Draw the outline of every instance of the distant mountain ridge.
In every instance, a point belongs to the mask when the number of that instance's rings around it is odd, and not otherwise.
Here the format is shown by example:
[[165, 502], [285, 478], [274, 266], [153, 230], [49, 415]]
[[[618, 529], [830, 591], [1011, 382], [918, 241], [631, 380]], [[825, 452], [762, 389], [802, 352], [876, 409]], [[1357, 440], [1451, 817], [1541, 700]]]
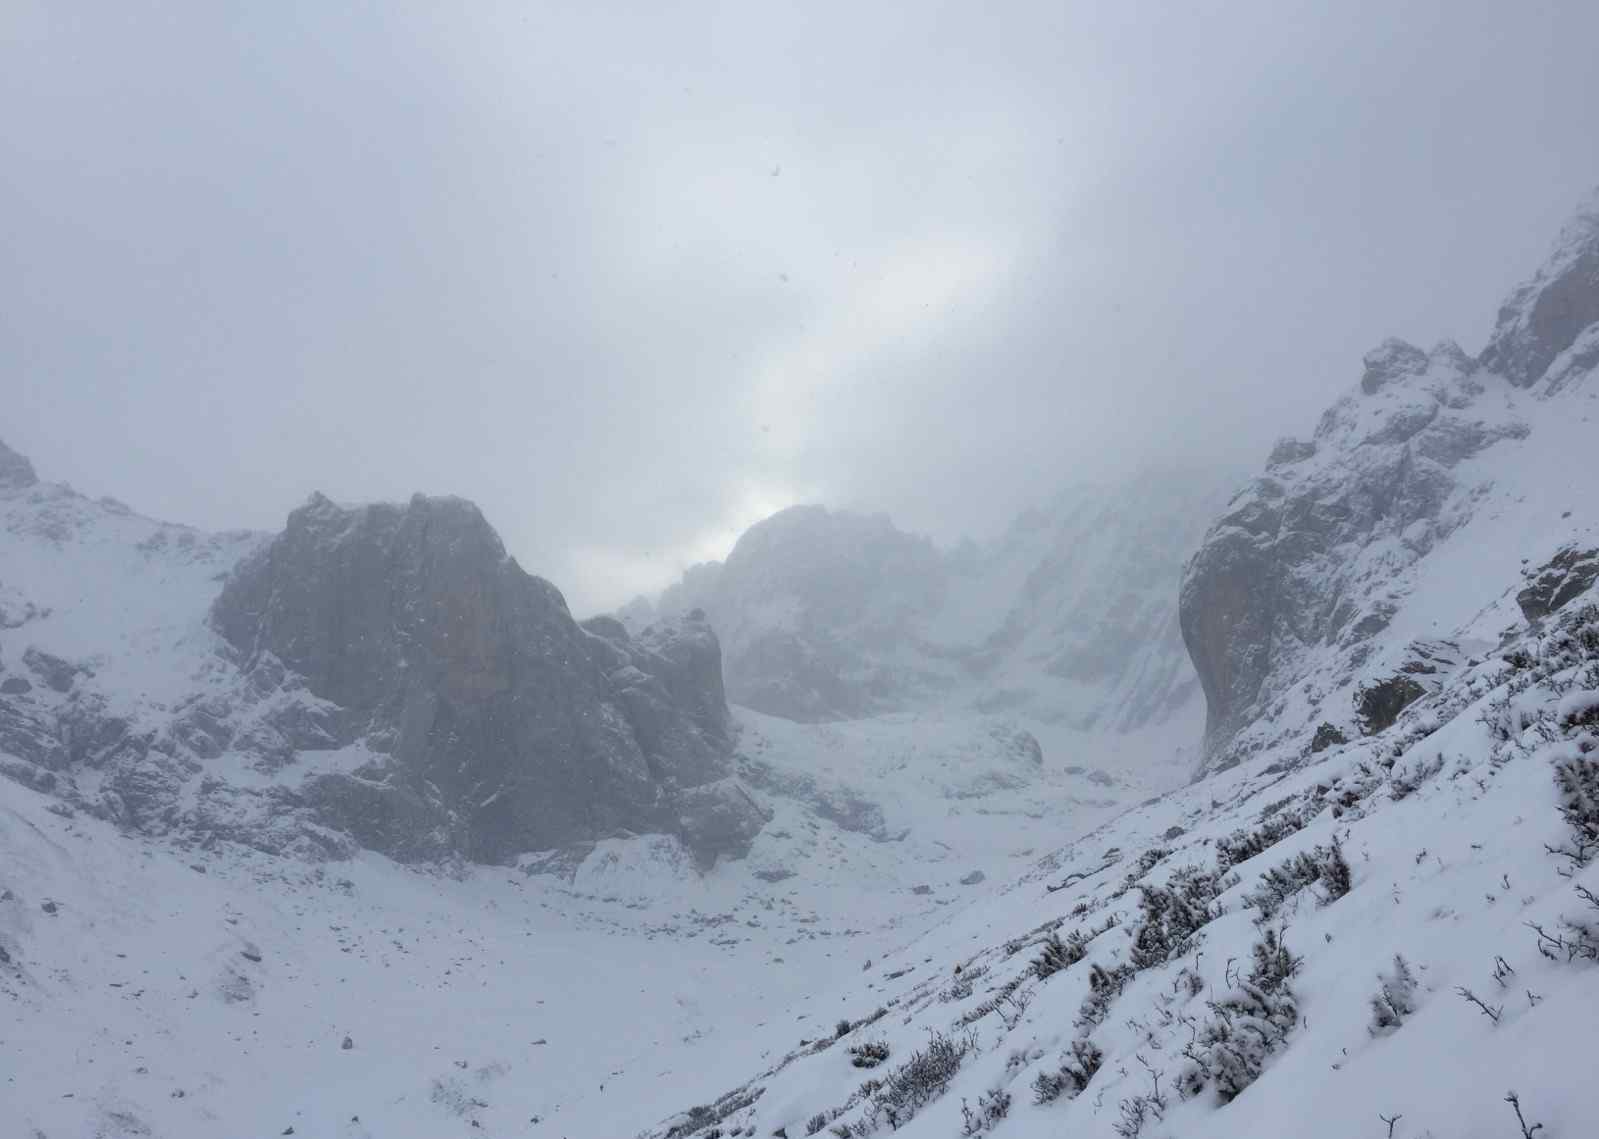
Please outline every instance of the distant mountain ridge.
[[1231, 473], [1214, 469], [1149, 470], [1115, 484], [1073, 486], [1019, 517], [996, 541], [941, 551], [925, 538], [902, 532], [884, 515], [864, 516], [814, 505], [789, 508], [749, 528], [724, 562], [695, 566], [653, 604], [637, 601], [622, 614], [636, 628], [657, 616], [701, 610], [723, 639], [729, 699], [758, 711], [802, 721], [827, 721], [935, 706], [1016, 712], [1083, 731], [1130, 731], [1164, 722], [1192, 704], [1199, 691], [1178, 631], [1176, 597], [1181, 565], [1233, 483]]

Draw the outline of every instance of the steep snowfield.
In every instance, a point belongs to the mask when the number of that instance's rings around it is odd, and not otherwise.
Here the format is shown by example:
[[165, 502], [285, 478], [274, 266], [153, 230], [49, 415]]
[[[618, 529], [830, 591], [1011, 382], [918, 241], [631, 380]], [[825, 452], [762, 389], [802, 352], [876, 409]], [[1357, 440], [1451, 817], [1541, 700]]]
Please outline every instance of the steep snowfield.
[[[1188, 1136], [1387, 1134], [1378, 1116], [1399, 1116], [1396, 1137], [1517, 1135], [1506, 1092], [1515, 1089], [1528, 1119], [1553, 1137], [1589, 1136], [1599, 1122], [1599, 1089], [1592, 1080], [1592, 1044], [1599, 1008], [1599, 908], [1578, 889], [1599, 890], [1599, 861], [1582, 866], [1545, 848], [1573, 847], [1552, 776], [1559, 760], [1594, 766], [1599, 740], [1599, 590], [1591, 590], [1542, 631], [1524, 629], [1499, 653], [1475, 659], [1439, 694], [1412, 706], [1388, 732], [1335, 749], [1302, 767], [1293, 754], [1264, 757], [1135, 809], [1048, 857], [988, 901], [959, 913], [904, 950], [877, 961], [840, 998], [852, 1025], [838, 1039], [795, 1049], [699, 1112], [675, 1115], [649, 1135], [835, 1135]], [[1275, 906], [1252, 900], [1264, 875], [1303, 853], [1319, 868], [1335, 843], [1350, 868], [1346, 894], [1335, 876], [1289, 883]], [[1252, 949], [1268, 931], [1277, 932], [1297, 963], [1278, 982], [1264, 972], [1252, 998], [1279, 1016], [1251, 1016]], [[1401, 1023], [1374, 1029], [1371, 1003], [1402, 954], [1415, 980]], [[1036, 1081], [1074, 1063], [1087, 1080], [1080, 1093], [1068, 1080], [1052, 1102], [1036, 1103]], [[1491, 603], [1460, 634], [1486, 635], [1516, 621], [1514, 604]], [[1061, 939], [1063, 968], [1042, 977], [1035, 965], [1051, 932]], [[855, 1065], [850, 1048], [880, 1041], [888, 1058], [869, 1070]], [[1218, 1089], [1254, 1065], [1261, 1074], [1229, 1103]], [[1073, 1059], [1072, 1041], [1088, 1041], [1101, 1054], [1097, 1068]], [[1540, 938], [1529, 923], [1586, 950], [1575, 954]], [[1221, 1023], [1231, 1027], [1228, 1055], [1215, 1041]], [[1089, 1002], [1096, 969], [1105, 1000]], [[1492, 1019], [1456, 990], [1482, 997]]]
[[267, 537], [246, 531], [215, 535], [143, 518], [113, 500], [90, 500], [61, 485], [43, 482], [0, 492], [0, 636], [8, 652], [6, 667], [17, 670], [14, 648], [26, 643], [69, 661], [90, 662], [95, 689], [127, 711], [161, 710], [195, 695], [212, 669], [217, 638], [204, 624], [205, 607], [233, 566]]

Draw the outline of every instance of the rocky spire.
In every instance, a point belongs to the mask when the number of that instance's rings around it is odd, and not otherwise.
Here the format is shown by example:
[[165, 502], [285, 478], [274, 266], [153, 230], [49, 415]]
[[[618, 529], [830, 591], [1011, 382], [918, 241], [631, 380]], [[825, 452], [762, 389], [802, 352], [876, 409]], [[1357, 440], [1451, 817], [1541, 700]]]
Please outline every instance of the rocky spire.
[[1565, 224], [1548, 259], [1535, 275], [1512, 292], [1500, 311], [1493, 335], [1481, 358], [1482, 365], [1499, 373], [1519, 387], [1529, 387], [1542, 378], [1552, 363], [1592, 326], [1599, 323], [1599, 188], [1585, 198], [1571, 219]]

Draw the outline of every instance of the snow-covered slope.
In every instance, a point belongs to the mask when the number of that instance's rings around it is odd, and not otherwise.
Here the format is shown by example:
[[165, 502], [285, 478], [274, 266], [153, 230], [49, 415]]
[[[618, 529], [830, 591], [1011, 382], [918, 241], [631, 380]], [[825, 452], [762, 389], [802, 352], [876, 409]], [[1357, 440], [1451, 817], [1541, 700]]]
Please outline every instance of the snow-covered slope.
[[696, 566], [654, 604], [636, 603], [623, 613], [636, 628], [661, 615], [702, 609], [723, 639], [730, 701], [801, 721], [825, 721], [931, 707], [1014, 713], [1080, 732], [1131, 732], [1198, 715], [1198, 687], [1177, 629], [1176, 592], [1180, 568], [1234, 480], [1218, 470], [1173, 469], [1143, 473], [1117, 484], [1068, 486], [1044, 506], [1024, 513], [995, 542], [940, 551], [925, 539], [898, 531], [889, 520], [808, 506], [788, 509], [750, 528], [723, 563]]
[[1588, 1135], [1599, 1120], [1599, 1095], [1589, 1075], [1599, 1009], [1599, 479], [1592, 342], [1599, 315], [1599, 213], [1585, 206], [1533, 283], [1514, 294], [1481, 361], [1445, 344], [1428, 353], [1393, 340], [1368, 356], [1360, 389], [1327, 411], [1312, 441], [1280, 443], [1266, 471], [1229, 504], [1185, 572], [1181, 620], [1209, 700], [1208, 779], [1145, 803], [1052, 855], [992, 897], [873, 966], [838, 998], [846, 1010], [832, 1035], [768, 1054], [742, 1081], [640, 1133], [656, 1139], [726, 1135], [1071, 1135], [1155, 1139], [1250, 1135]]
[[1147, 797], [1148, 790], [1093, 770], [1046, 768], [1032, 738], [1001, 719], [910, 717], [859, 724], [807, 725], [744, 714], [735, 761], [770, 820], [746, 857], [703, 870], [675, 836], [635, 835], [521, 857], [514, 867], [405, 867], [368, 852], [325, 864], [272, 856], [238, 843], [150, 837], [73, 810], [63, 802], [0, 779], [0, 1134], [106, 1136], [299, 1135], [430, 1139], [447, 1134], [618, 1136], [734, 1079], [751, 1056], [829, 1027], [839, 1011], [830, 994], [839, 981], [973, 904], [1050, 849]]
[[[1599, 463], [1594, 463], [1599, 216], [1586, 209], [1543, 272], [1511, 299], [1485, 356], [1387, 343], [1308, 443], [1288, 441], [1211, 530], [1187, 572], [1180, 618], [1210, 704], [1209, 778], [1184, 786], [1199, 734], [1170, 653], [1179, 528], [1203, 522], [1195, 501], [1150, 489], [1138, 523], [1112, 499], [1071, 494], [991, 549], [939, 554], [877, 522], [844, 524], [881, 555], [853, 561], [859, 541], [813, 542], [821, 600], [785, 578], [787, 555], [755, 558], [750, 628], [794, 634], [772, 660], [806, 700], [840, 677], [869, 684], [871, 717], [808, 724], [739, 708], [705, 722], [745, 820], [736, 857], [698, 858], [687, 811], [650, 834], [608, 826], [480, 866], [451, 857], [405, 866], [362, 848], [300, 792], [306, 778], [380, 771], [405, 732], [392, 707], [432, 714], [380, 642], [370, 704], [328, 698], [317, 609], [376, 559], [413, 567], [382, 589], [466, 605], [467, 645], [424, 644], [417, 665], [476, 692], [506, 622], [483, 614], [532, 602], [475, 523], [449, 550], [400, 547], [430, 505], [347, 512], [312, 502], [313, 521], [381, 540], [317, 544], [326, 558], [240, 588], [243, 633], [226, 641], [212, 627], [224, 578], [275, 557], [262, 535], [198, 535], [38, 482], [26, 460], [0, 448], [0, 1126], [26, 1136], [560, 1136], [565, 1139], [863, 1136], [1344, 1136], [1589, 1135], [1599, 1112], [1591, 1062], [1599, 1007]], [[547, 605], [554, 644], [581, 646], [585, 709], [640, 742], [709, 692], [703, 655], [634, 664], [676, 642], [602, 619], [569, 629]], [[469, 546], [490, 551], [460, 575], [428, 576]], [[697, 577], [714, 599], [728, 568]]]
[[1465, 662], [1437, 692], [1408, 707], [1388, 733], [1329, 748], [1311, 761], [1284, 747], [1139, 807], [1045, 858], [997, 893], [868, 968], [834, 994], [837, 1029], [768, 1053], [721, 1096], [690, 1103], [641, 1136], [807, 1135], [1204, 1137], [1385, 1135], [1388, 1116], [1400, 1137], [1518, 1134], [1508, 1090], [1541, 1136], [1589, 1135], [1599, 1112], [1591, 1065], [1599, 1006], [1599, 593], [1591, 587], [1540, 625], [1528, 625], [1509, 596], [1488, 594], [1481, 612], [1453, 633], [1480, 641], [1513, 627], [1501, 650]]

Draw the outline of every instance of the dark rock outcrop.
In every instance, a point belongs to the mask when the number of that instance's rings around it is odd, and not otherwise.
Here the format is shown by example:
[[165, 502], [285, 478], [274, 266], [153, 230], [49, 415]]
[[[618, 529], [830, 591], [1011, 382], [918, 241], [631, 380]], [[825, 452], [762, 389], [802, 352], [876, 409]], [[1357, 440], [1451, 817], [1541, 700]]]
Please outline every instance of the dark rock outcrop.
[[32, 463], [26, 457], [0, 442], [0, 490], [22, 489], [32, 486], [38, 481]]
[[1459, 487], [1454, 468], [1501, 439], [1525, 436], [1526, 426], [1496, 410], [1481, 410], [1475, 400], [1484, 390], [1474, 365], [1451, 343], [1426, 352], [1393, 340], [1368, 355], [1361, 388], [1332, 406], [1318, 424], [1314, 448], [1295, 449], [1292, 462], [1277, 461], [1247, 486], [1215, 523], [1185, 569], [1179, 607], [1182, 631], [1207, 699], [1206, 747], [1211, 756], [1221, 752], [1240, 728], [1257, 719], [1288, 684], [1297, 662], [1319, 645], [1350, 652], [1386, 628], [1396, 608], [1387, 591], [1395, 571], [1423, 556], [1464, 519], [1446, 507]]
[[665, 831], [682, 835], [702, 859], [746, 847], [762, 817], [749, 797], [699, 791], [728, 773], [729, 733], [717, 638], [702, 621], [658, 626], [635, 638], [609, 620], [578, 625], [555, 586], [520, 569], [477, 509], [461, 499], [418, 497], [405, 504], [341, 508], [319, 495], [291, 515], [284, 533], [238, 567], [212, 608], [212, 621], [247, 671], [279, 664], [339, 710], [319, 725], [337, 747], [361, 742], [372, 754], [365, 763], [308, 779], [300, 793], [323, 817], [372, 848], [409, 858], [453, 851], [485, 862], [625, 831]]
[[1550, 258], [1535, 276], [1514, 291], [1501, 308], [1492, 339], [1480, 358], [1483, 365], [1523, 388], [1540, 381], [1561, 355], [1574, 346], [1584, 332], [1599, 321], [1599, 191], [1593, 192], [1563, 229]]
[[1583, 593], [1599, 580], [1599, 549], [1581, 549], [1575, 546], [1567, 546], [1555, 554], [1551, 559], [1532, 574], [1529, 584], [1517, 593], [1517, 604], [1528, 621], [1541, 620]]
[[1375, 735], [1391, 727], [1404, 709], [1426, 694], [1426, 688], [1409, 676], [1395, 675], [1361, 688], [1355, 695], [1355, 706], [1360, 719], [1363, 732], [1367, 735]]

